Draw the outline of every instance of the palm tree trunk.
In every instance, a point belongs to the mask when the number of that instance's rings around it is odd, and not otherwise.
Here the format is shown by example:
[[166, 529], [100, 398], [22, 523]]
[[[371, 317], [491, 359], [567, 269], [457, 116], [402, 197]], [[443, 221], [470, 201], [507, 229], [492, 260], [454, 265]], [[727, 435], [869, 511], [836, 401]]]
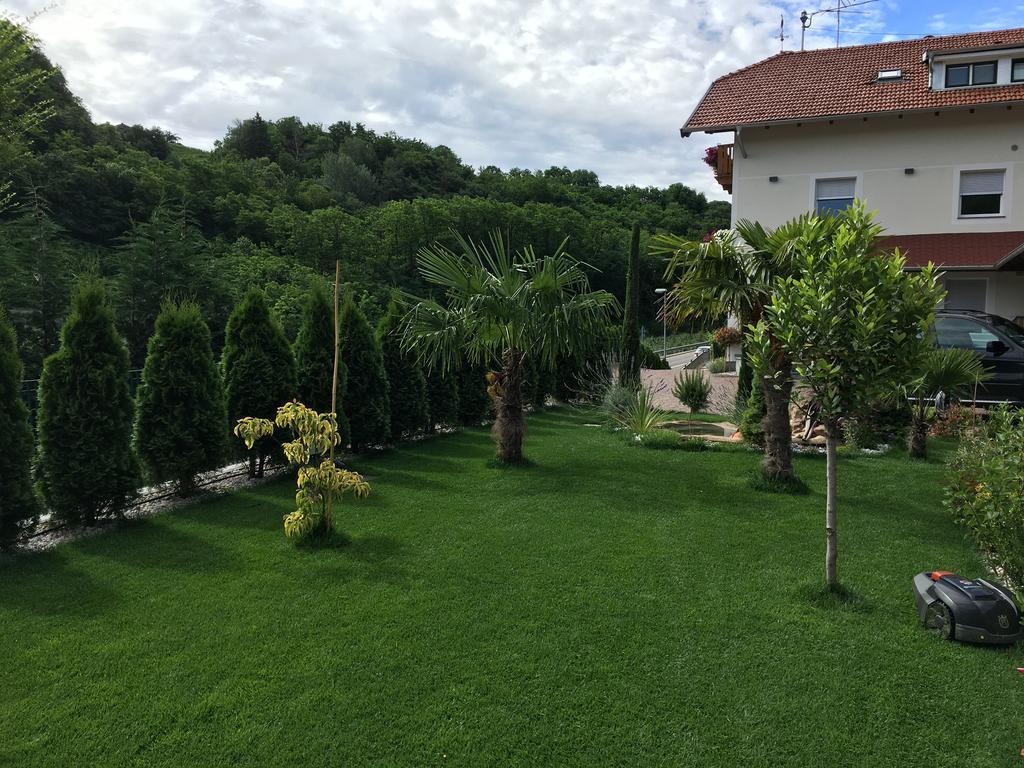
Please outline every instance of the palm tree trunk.
[[923, 459], [927, 458], [927, 440], [928, 424], [926, 420], [915, 413], [912, 418], [912, 424], [909, 432], [908, 445], [908, 452], [910, 457]]
[[794, 476], [792, 461], [792, 438], [789, 411], [789, 404], [794, 382], [787, 373], [779, 380], [762, 379], [765, 413], [762, 423], [764, 432], [765, 450], [762, 469], [767, 478], [780, 480], [791, 480]]
[[826, 498], [826, 582], [829, 587], [834, 587], [838, 584], [837, 569], [837, 512], [836, 508], [837, 494], [837, 438], [838, 426], [835, 422], [831, 422], [826, 425], [827, 491]]
[[492, 430], [492, 434], [496, 444], [498, 458], [504, 463], [515, 464], [522, 462], [523, 458], [522, 446], [526, 433], [526, 425], [523, 409], [522, 395], [524, 374], [523, 355], [519, 350], [511, 349], [503, 353], [500, 387], [494, 388], [492, 396], [496, 409], [496, 417]]

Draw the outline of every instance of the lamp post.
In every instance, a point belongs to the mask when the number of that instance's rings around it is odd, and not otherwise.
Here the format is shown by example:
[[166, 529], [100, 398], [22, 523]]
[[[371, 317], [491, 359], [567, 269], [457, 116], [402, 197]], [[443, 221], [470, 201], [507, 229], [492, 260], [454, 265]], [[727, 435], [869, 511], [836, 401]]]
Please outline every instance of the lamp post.
[[663, 331], [663, 349], [662, 356], [664, 359], [667, 349], [667, 339], [665, 303], [667, 299], [667, 288], [656, 288], [654, 292], [657, 296], [661, 297], [662, 307]]

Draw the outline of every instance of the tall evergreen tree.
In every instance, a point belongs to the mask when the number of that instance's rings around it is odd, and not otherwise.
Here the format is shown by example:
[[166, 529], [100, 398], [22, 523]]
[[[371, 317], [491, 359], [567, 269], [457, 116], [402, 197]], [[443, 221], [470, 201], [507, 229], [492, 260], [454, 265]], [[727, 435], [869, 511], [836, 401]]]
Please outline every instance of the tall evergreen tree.
[[147, 473], [153, 481], [173, 480], [179, 492], [184, 495], [193, 490], [197, 473], [217, 466], [223, 458], [226, 446], [227, 421], [221, 376], [211, 348], [211, 334], [196, 304], [166, 302], [157, 318], [155, 332], [149, 341], [148, 352], [137, 397], [136, 446]]
[[273, 156], [273, 146], [268, 125], [257, 111], [253, 118], [242, 121], [234, 127], [227, 143], [238, 152], [243, 159], [253, 159]]
[[28, 411], [21, 397], [22, 367], [19, 357], [16, 335], [5, 311], [0, 306], [0, 434], [4, 435], [5, 445], [0, 454], [0, 548], [10, 544], [19, 534], [24, 523], [35, 519], [40, 511], [31, 476], [33, 437], [28, 418]]
[[344, 410], [348, 418], [351, 436], [350, 441], [352, 450], [357, 452], [371, 445], [386, 443], [390, 436], [390, 403], [388, 381], [379, 344], [375, 335], [364, 314], [348, 294], [341, 315], [341, 352], [348, 365], [348, 375], [344, 403]]
[[[333, 308], [325, 291], [320, 283], [313, 283], [303, 312], [301, 325], [294, 346], [297, 375], [297, 388], [299, 401], [322, 414], [331, 411], [334, 356], [334, 329]], [[336, 401], [339, 430], [342, 444], [347, 444], [350, 432], [343, 406], [347, 382], [347, 367], [343, 359], [339, 359]]]
[[641, 361], [639, 312], [640, 290], [640, 225], [638, 221], [633, 225], [628, 263], [619, 375], [619, 379], [623, 386], [634, 389], [640, 386], [640, 373]]
[[[274, 420], [278, 408], [296, 396], [296, 380], [295, 363], [291, 348], [262, 291], [252, 288], [230, 314], [225, 333], [225, 345], [222, 355], [222, 363], [229, 425], [233, 427], [238, 419], [249, 416]], [[258, 442], [250, 454], [250, 476], [263, 477], [266, 458], [273, 453], [275, 444], [268, 438]]]
[[438, 426], [445, 427], [455, 427], [459, 422], [459, 393], [456, 372], [444, 372], [438, 366], [432, 370], [425, 372], [427, 386], [428, 416], [427, 430], [433, 432]]
[[134, 496], [139, 480], [139, 464], [131, 445], [134, 408], [128, 384], [129, 359], [125, 343], [115, 330], [114, 318], [101, 283], [96, 278], [87, 278], [75, 288], [69, 317], [62, 328], [60, 349], [44, 361], [39, 391], [37, 476], [45, 499], [55, 515], [67, 522], [93, 524], [98, 516], [120, 513], [129, 499]]
[[387, 312], [377, 328], [377, 339], [381, 349], [385, 371], [387, 376], [390, 408], [391, 439], [396, 440], [419, 433], [427, 427], [428, 415], [427, 383], [419, 362], [407, 351], [402, 348], [401, 316], [396, 301], [392, 298]]

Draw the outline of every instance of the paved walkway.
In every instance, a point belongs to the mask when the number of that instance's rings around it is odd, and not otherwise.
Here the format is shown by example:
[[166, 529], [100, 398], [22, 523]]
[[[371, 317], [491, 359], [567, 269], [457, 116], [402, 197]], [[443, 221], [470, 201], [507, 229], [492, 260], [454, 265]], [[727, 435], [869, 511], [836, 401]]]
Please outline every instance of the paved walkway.
[[[656, 405], [665, 410], [682, 411], [688, 410], [672, 394], [675, 376], [682, 371], [678, 370], [642, 370], [643, 382], [650, 386], [654, 392]], [[731, 414], [737, 390], [737, 376], [733, 374], [709, 374], [705, 369], [701, 369], [706, 377], [710, 377], [712, 389], [707, 410], [713, 413]]]

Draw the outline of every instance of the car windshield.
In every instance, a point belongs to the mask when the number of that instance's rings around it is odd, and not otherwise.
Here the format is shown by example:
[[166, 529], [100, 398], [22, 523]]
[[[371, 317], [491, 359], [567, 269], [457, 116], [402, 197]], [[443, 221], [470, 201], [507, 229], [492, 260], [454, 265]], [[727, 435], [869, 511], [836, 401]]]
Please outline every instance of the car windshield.
[[1024, 329], [1012, 322], [1001, 317], [995, 316], [990, 316], [990, 322], [995, 329], [1009, 338], [1019, 345], [1024, 346]]

